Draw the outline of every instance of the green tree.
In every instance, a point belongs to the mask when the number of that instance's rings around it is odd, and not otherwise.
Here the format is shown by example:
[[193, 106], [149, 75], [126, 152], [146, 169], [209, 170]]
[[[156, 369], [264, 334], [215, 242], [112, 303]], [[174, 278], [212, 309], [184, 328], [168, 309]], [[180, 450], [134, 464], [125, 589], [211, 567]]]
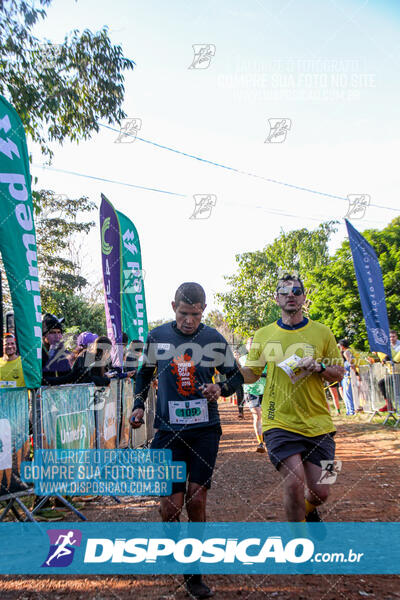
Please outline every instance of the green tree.
[[[35, 220], [40, 284], [41, 288], [42, 312], [50, 312], [64, 317], [67, 326], [77, 326], [80, 331], [91, 330], [99, 334], [106, 332], [102, 284], [97, 286], [89, 285], [87, 280], [82, 274], [82, 263], [86, 257], [81, 255], [83, 251], [75, 242], [86, 236], [94, 225], [95, 222], [81, 219], [95, 210], [96, 205], [85, 197], [74, 199], [59, 195], [50, 190], [41, 190], [38, 194], [39, 200], [36, 204], [36, 215]], [[5, 311], [12, 309], [11, 298], [6, 280], [3, 276], [3, 301]]]
[[[309, 279], [314, 288], [310, 316], [324, 323], [330, 327], [337, 338], [347, 337], [359, 350], [369, 350], [366, 331], [352, 258], [348, 240], [345, 240], [342, 245], [330, 259], [328, 265], [316, 267], [310, 275]], [[382, 272], [388, 312], [389, 323], [392, 328], [398, 329], [400, 322], [400, 217], [398, 217], [382, 230], [373, 229], [364, 231], [362, 234], [373, 247], [378, 257]]]
[[42, 190], [38, 192], [39, 200], [35, 221], [40, 279], [41, 284], [42, 304], [46, 303], [46, 294], [52, 291], [68, 294], [79, 292], [89, 283], [80, 273], [80, 267], [77, 256], [73, 255], [71, 251], [73, 247], [72, 242], [75, 236], [88, 233], [95, 224], [94, 221], [82, 221], [78, 219], [81, 215], [93, 212], [97, 205], [86, 197], [74, 199], [69, 198], [65, 195], [60, 195], [48, 190]]
[[23, 123], [25, 130], [35, 142], [39, 143], [43, 153], [51, 158], [53, 153], [48, 144], [53, 141], [62, 142], [68, 139], [74, 141], [90, 138], [93, 133], [99, 130], [98, 120], [105, 119], [109, 124], [118, 123], [126, 116], [121, 107], [124, 96], [124, 71], [133, 69], [134, 62], [124, 57], [122, 47], [112, 45], [106, 27], [96, 34], [87, 29], [81, 33], [76, 30], [65, 36], [63, 43], [55, 45], [34, 36], [32, 30], [36, 23], [47, 16], [45, 9], [53, 0], [40, 0], [36, 3], [31, 0], [1, 0], [0, 5], [0, 91], [16, 109]]
[[253, 334], [255, 330], [272, 322], [277, 319], [280, 313], [274, 299], [276, 283], [280, 269], [291, 272], [298, 271], [303, 278], [306, 287], [308, 287], [308, 276], [316, 265], [325, 265], [329, 263], [328, 243], [331, 233], [336, 230], [334, 221], [320, 224], [315, 231], [310, 231], [305, 228], [282, 234], [262, 250], [244, 253], [235, 257], [238, 264], [238, 273], [225, 277], [231, 288], [227, 293], [216, 294], [222, 305], [227, 322], [235, 331], [245, 337]]
[[220, 332], [228, 342], [228, 343], [232, 343], [238, 346], [244, 343], [243, 337], [235, 333], [230, 326], [227, 321], [223, 313], [216, 309], [213, 309], [208, 313], [204, 319], [205, 324], [218, 330], [219, 334]]
[[87, 235], [95, 223], [81, 218], [95, 211], [96, 205], [85, 197], [74, 199], [46, 190], [41, 190], [37, 209], [36, 226], [39, 271], [41, 286], [42, 310], [64, 317], [67, 327], [75, 326], [81, 331], [89, 330], [99, 334], [106, 334], [106, 328], [103, 292], [94, 288], [82, 274], [82, 263], [86, 258], [82, 256], [83, 249], [77, 242]]
[[64, 317], [67, 331], [78, 333], [85, 331], [90, 331], [99, 335], [107, 335], [104, 304], [91, 304], [85, 299], [74, 294], [66, 294], [58, 292], [53, 292], [47, 296], [45, 310], [60, 317]]
[[153, 321], [149, 321], [148, 326], [148, 330], [150, 331], [155, 328], [164, 324], [172, 321], [173, 320], [172, 317], [170, 319], [162, 318]]

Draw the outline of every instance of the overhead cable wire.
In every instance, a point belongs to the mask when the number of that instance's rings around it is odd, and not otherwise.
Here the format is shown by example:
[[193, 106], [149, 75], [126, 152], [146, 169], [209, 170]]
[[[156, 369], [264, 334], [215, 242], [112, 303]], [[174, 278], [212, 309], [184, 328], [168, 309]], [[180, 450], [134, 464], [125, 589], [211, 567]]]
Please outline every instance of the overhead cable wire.
[[42, 165], [34, 164], [32, 166], [34, 167], [52, 171], [85, 178], [124, 186], [149, 191], [171, 195], [181, 197], [187, 197], [187, 195], [160, 189], [143, 186], [138, 185], [109, 179], [68, 170], [60, 169], [54, 167]]
[[[147, 191], [151, 191], [173, 195], [180, 197], [188, 197], [188, 195], [149, 187], [132, 184], [130, 183], [117, 181], [77, 172], [57, 168], [45, 165], [32, 164], [33, 167], [49, 170], [75, 176], [107, 182], [112, 184], [126, 186], [141, 189]], [[274, 209], [268, 209], [263, 206], [245, 205], [240, 203], [228, 202], [225, 204], [243, 208], [247, 208], [260, 209], [271, 214], [279, 216], [284, 216], [296, 218], [304, 218], [301, 214], [290, 214]], [[320, 221], [320, 219], [312, 219], [316, 220]]]
[[[189, 197], [188, 195], [157, 188], [142, 186], [135, 184], [113, 180], [91, 175], [63, 169], [60, 169], [46, 165], [32, 164], [33, 167], [79, 177], [106, 182], [111, 184], [118, 185], [159, 193], [185, 198]], [[323, 221], [326, 216], [321, 216], [318, 218], [296, 213], [289, 213], [281, 211], [277, 209], [267, 208], [262, 205], [245, 204], [237, 202], [226, 202], [225, 204], [240, 208], [261, 210], [270, 214], [277, 216], [282, 216], [291, 218], [312, 220], [319, 222]], [[383, 222], [373, 221], [375, 223], [386, 224]], [[335, 221], [338, 217], [332, 217]], [[363, 221], [372, 223], [372, 221]]]
[[[310, 188], [289, 183], [242, 170], [197, 156], [180, 150], [145, 139], [133, 134], [124, 131], [122, 136], [133, 137], [138, 140], [156, 147], [165, 150], [214, 166], [237, 173], [265, 181], [271, 183], [287, 187], [293, 189], [310, 193], [334, 199], [338, 199], [347, 202], [349, 198], [332, 194], [331, 194]], [[372, 206], [379, 208], [396, 212], [400, 212], [399, 210], [394, 208], [375, 204], [369, 204]], [[99, 123], [99, 126], [109, 130], [120, 134], [121, 131], [105, 124]]]

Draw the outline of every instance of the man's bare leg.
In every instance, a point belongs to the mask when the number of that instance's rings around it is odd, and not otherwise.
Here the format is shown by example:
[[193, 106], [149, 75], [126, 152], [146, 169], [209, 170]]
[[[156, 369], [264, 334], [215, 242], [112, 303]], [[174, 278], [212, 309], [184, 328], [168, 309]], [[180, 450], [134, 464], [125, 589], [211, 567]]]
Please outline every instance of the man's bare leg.
[[184, 492], [178, 492], [165, 497], [161, 497], [159, 511], [163, 522], [168, 522], [179, 521], [180, 516], [184, 502]]
[[329, 496], [330, 488], [330, 484], [322, 484], [318, 483], [322, 474], [322, 468], [309, 462], [305, 462], [304, 467], [306, 483], [306, 488], [305, 497], [309, 502], [315, 506], [319, 506], [325, 502]]
[[188, 515], [189, 521], [198, 522], [206, 522], [206, 512], [207, 490], [205, 487], [193, 482], [189, 482], [188, 488], [185, 501], [187, 511]]
[[[185, 500], [185, 503], [189, 521], [198, 522], [206, 522], [206, 512], [207, 490], [205, 487], [193, 482], [189, 482]], [[202, 576], [198, 573], [194, 574], [188, 574], [184, 575], [186, 587], [190, 596], [197, 598], [205, 598], [212, 597], [215, 593], [202, 581]]]
[[303, 521], [305, 518], [305, 499], [304, 495], [305, 477], [304, 465], [300, 454], [295, 454], [283, 460], [279, 468], [279, 472], [283, 479], [284, 497], [284, 507], [288, 521]]
[[338, 391], [336, 387], [329, 387], [329, 391], [334, 403], [337, 413], [338, 414], [340, 414], [340, 410], [339, 397]]

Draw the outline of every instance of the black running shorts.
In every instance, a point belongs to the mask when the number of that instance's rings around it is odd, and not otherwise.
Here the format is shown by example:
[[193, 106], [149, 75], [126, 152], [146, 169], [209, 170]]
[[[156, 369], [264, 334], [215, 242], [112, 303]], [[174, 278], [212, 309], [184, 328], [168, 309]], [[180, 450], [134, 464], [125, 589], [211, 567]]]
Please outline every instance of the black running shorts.
[[[222, 433], [221, 427], [218, 425], [210, 427], [200, 427], [192, 429], [188, 428], [179, 432], [175, 431], [170, 431], [158, 430], [151, 444], [151, 449], [172, 449], [172, 461], [182, 461], [186, 463], [187, 481], [196, 483], [208, 489], [211, 487], [211, 479], [217, 456], [220, 438]], [[172, 493], [185, 492], [186, 488], [186, 482], [174, 482], [172, 485]]]
[[321, 460], [334, 460], [335, 452], [335, 442], [333, 438], [336, 432], [332, 432], [314, 437], [309, 437], [279, 428], [274, 428], [263, 432], [264, 439], [271, 462], [278, 470], [283, 460], [295, 454], [301, 454], [303, 462], [309, 462], [321, 467]]

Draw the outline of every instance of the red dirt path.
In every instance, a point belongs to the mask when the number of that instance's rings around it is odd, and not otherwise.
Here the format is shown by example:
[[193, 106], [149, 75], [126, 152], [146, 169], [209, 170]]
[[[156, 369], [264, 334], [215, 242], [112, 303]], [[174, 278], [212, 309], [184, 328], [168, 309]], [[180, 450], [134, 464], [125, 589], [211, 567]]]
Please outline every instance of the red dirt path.
[[[331, 498], [321, 513], [325, 521], [400, 521], [400, 431], [378, 425], [367, 424], [363, 415], [352, 418], [337, 420], [337, 458], [343, 461], [342, 471], [332, 489]], [[208, 503], [208, 521], [285, 521], [281, 499], [280, 478], [265, 455], [255, 453], [255, 439], [248, 410], [245, 421], [238, 421], [236, 407], [228, 404], [220, 404], [223, 432], [218, 459]], [[283, 576], [209, 575], [206, 582], [216, 590], [216, 599], [270, 600], [352, 600], [366, 598], [381, 600], [400, 600], [400, 576], [300, 575]], [[0, 580], [0, 600], [24, 600], [59, 599], [124, 600], [131, 598], [158, 600], [180, 600], [187, 597], [182, 587], [180, 576], [2, 576]], [[97, 502], [88, 503], [84, 512], [90, 521], [159, 521], [155, 498], [126, 498], [119, 506], [106, 497]], [[67, 513], [66, 521], [76, 520]]]

